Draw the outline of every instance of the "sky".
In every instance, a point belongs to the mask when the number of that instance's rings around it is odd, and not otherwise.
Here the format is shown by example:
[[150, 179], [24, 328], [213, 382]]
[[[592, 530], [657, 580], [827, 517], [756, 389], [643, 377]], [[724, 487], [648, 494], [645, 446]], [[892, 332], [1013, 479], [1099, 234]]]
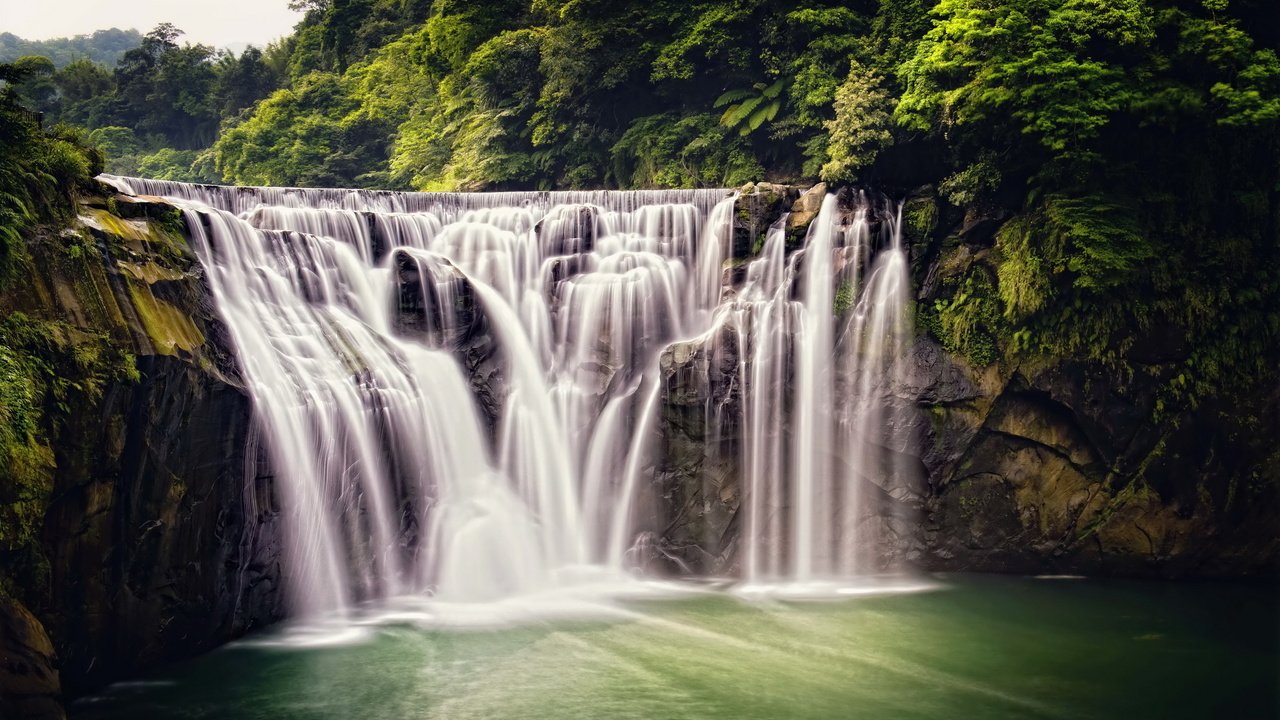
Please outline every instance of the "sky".
[[0, 0], [0, 32], [9, 32], [26, 39], [38, 40], [84, 34], [113, 27], [124, 29], [134, 28], [144, 33], [162, 22], [170, 22], [187, 33], [179, 41], [208, 44], [217, 47], [253, 45], [262, 46], [272, 40], [288, 34], [301, 15], [287, 8], [288, 0], [73, 0]]

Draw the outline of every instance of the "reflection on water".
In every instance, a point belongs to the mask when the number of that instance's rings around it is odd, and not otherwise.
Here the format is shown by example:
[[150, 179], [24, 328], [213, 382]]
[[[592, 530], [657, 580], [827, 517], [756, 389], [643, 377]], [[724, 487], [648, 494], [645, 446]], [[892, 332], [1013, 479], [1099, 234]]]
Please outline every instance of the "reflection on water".
[[544, 596], [485, 615], [431, 603], [400, 603], [336, 632], [284, 630], [246, 640], [137, 682], [123, 683], [72, 705], [73, 718], [633, 718], [1267, 718], [1280, 712], [1277, 588], [1223, 584], [1108, 582], [1081, 579], [960, 576], [939, 578], [927, 592], [885, 592], [825, 601], [762, 592], [726, 593], [703, 586], [634, 586], [619, 595], [613, 587], [594, 595]]

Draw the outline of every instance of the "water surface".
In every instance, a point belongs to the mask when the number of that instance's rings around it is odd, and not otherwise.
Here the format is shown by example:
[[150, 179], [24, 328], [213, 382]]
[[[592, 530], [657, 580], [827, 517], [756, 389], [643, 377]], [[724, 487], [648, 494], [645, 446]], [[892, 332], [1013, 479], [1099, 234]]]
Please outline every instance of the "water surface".
[[444, 627], [404, 621], [380, 623], [352, 642], [300, 646], [280, 631], [229, 646], [136, 682], [118, 685], [72, 706], [72, 718], [270, 718], [280, 720], [370, 718], [647, 718], [672, 720], [686, 718], [1268, 718], [1280, 716], [1280, 618], [1275, 587], [967, 576], [939, 578], [936, 590], [823, 601], [745, 599], [726, 593], [701, 592], [657, 600], [632, 599], [598, 607], [588, 619], [548, 618], [499, 627]]

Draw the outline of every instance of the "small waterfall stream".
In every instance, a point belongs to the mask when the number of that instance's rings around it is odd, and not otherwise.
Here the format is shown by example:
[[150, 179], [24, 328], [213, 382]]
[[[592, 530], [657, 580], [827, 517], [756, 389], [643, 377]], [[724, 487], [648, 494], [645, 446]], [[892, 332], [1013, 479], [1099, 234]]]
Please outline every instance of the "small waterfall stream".
[[789, 252], [784, 225], [773, 227], [738, 287], [730, 276], [736, 194], [718, 190], [456, 194], [219, 187], [105, 176], [124, 193], [169, 197], [184, 210], [192, 241], [230, 334], [265, 437], [287, 534], [289, 579], [295, 614], [347, 613], [360, 602], [425, 593], [453, 602], [487, 601], [628, 573], [639, 497], [652, 485], [656, 429], [665, 390], [658, 357], [673, 342], [698, 337], [713, 345], [727, 327], [736, 333], [742, 402], [731, 422], [741, 429], [743, 508], [740, 572], [749, 583], [804, 582], [876, 572], [877, 525], [867, 520], [867, 484], [892, 492], [905, 473], [885, 451], [887, 434], [900, 432], [894, 404], [884, 401], [911, 336], [907, 315], [910, 280], [897, 217], [861, 197], [851, 216], [829, 195], [798, 251]]
[[785, 218], [769, 231], [759, 257], [751, 261], [743, 288], [719, 308], [718, 322], [734, 327], [742, 397], [742, 462], [746, 526], [742, 540], [742, 573], [750, 588], [837, 581], [886, 570], [877, 557], [884, 529], [880, 512], [866, 497], [868, 483], [892, 495], [911, 485], [910, 473], [891, 449], [911, 446], [901, 408], [890, 396], [900, 381], [912, 329], [909, 321], [910, 275], [901, 235], [900, 208], [884, 214], [877, 238], [872, 238], [871, 204], [862, 196], [849, 222], [842, 225], [835, 195], [828, 195], [811, 225], [801, 252], [786, 254]]

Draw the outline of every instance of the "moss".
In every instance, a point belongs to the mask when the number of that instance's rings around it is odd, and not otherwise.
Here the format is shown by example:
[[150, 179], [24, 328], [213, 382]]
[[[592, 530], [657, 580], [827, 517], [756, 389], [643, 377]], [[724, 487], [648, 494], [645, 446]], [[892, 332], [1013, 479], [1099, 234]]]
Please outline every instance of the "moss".
[[53, 456], [50, 448], [39, 439], [43, 422], [41, 402], [42, 389], [38, 379], [39, 371], [24, 353], [0, 343], [0, 553], [12, 553], [30, 546], [37, 534], [52, 487]]
[[834, 297], [833, 309], [836, 316], [843, 316], [853, 307], [855, 296], [852, 281], [846, 280], [838, 287]]
[[145, 242], [152, 236], [146, 220], [126, 220], [109, 211], [87, 207], [82, 217], [89, 226], [128, 241], [140, 243]]
[[104, 334], [89, 333], [62, 322], [39, 320], [15, 311], [0, 323], [0, 588], [27, 593], [41, 593], [50, 571], [39, 539], [54, 484], [56, 466], [55, 443], [66, 424], [77, 414], [86, 412], [102, 398], [107, 383], [139, 379], [133, 355], [120, 349]]
[[179, 350], [190, 353], [205, 342], [205, 338], [190, 317], [170, 304], [154, 296], [147, 284], [132, 280], [127, 281], [129, 293], [144, 329], [156, 350], [159, 354], [174, 355]]
[[935, 301], [931, 314], [919, 318], [921, 325], [932, 332], [949, 352], [965, 356], [977, 367], [989, 366], [1001, 356], [999, 340], [1004, 327], [990, 271], [983, 266], [974, 265], [960, 280], [951, 298]]
[[184, 216], [181, 210], [171, 205], [158, 201], [130, 201], [128, 202], [117, 202], [113, 211], [115, 215], [127, 220], [139, 220], [144, 222], [152, 234], [162, 233], [174, 237], [182, 238], [187, 230]]
[[904, 233], [911, 243], [919, 243], [928, 239], [936, 229], [939, 221], [939, 213], [936, 201], [931, 197], [916, 197], [907, 201], [903, 207], [903, 216], [902, 220]]
[[152, 260], [145, 263], [134, 263], [121, 261], [117, 263], [120, 270], [132, 278], [150, 285], [160, 281], [175, 281], [184, 278], [183, 273], [159, 265]]

